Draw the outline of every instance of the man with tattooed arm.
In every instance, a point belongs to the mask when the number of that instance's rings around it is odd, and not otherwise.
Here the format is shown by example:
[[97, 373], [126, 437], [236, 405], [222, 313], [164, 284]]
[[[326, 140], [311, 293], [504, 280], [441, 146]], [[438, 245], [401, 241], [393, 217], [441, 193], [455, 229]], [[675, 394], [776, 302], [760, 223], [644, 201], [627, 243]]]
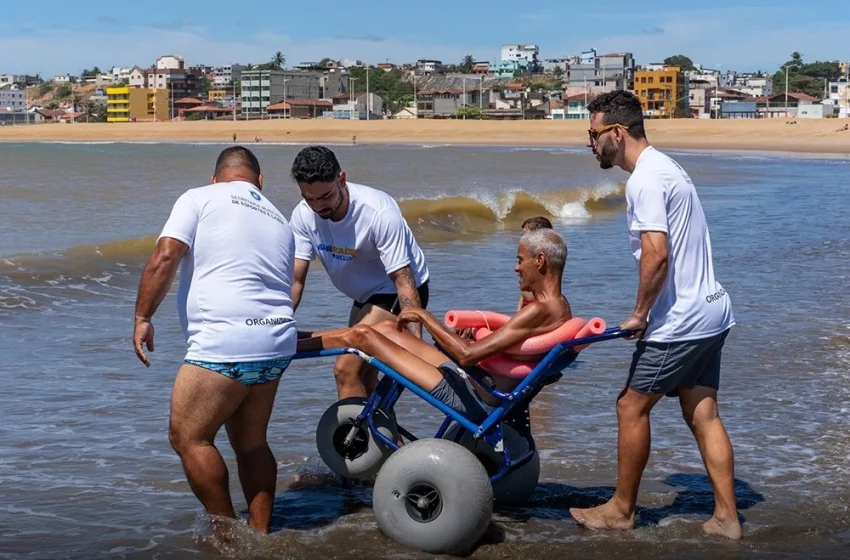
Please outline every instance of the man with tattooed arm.
[[[290, 224], [295, 236], [295, 261], [292, 297], [295, 310], [301, 302], [310, 262], [318, 257], [336, 289], [353, 300], [348, 323], [349, 327], [359, 324], [372, 325], [395, 318], [402, 309], [409, 307], [426, 308], [429, 295], [428, 287], [429, 275], [424, 256], [394, 199], [385, 192], [363, 185], [349, 182], [334, 153], [324, 146], [310, 146], [302, 150], [295, 158], [291, 173], [301, 192], [303, 199], [293, 211]], [[342, 355], [335, 362], [334, 371], [339, 399], [368, 396], [377, 385], [377, 372], [355, 355]], [[421, 323], [409, 323], [411, 333], [421, 338]]]

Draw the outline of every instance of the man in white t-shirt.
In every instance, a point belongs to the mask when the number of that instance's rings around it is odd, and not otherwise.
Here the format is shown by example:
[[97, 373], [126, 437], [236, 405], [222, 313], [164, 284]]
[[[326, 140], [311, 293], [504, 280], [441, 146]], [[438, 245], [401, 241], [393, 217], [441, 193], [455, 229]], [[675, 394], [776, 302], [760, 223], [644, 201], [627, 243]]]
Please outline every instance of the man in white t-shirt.
[[635, 312], [621, 326], [639, 338], [626, 385], [617, 399], [618, 431], [618, 486], [610, 502], [595, 508], [570, 510], [577, 522], [591, 529], [632, 529], [640, 479], [648, 459], [650, 448], [650, 410], [666, 394], [678, 396], [683, 415], [695, 437], [714, 490], [715, 508], [713, 517], [702, 525], [706, 533], [738, 540], [742, 535], [735, 502], [733, 449], [718, 412], [717, 399], [720, 375], [721, 351], [730, 328], [735, 324], [729, 296], [714, 276], [710, 237], [703, 209], [690, 177], [675, 161], [650, 146], [645, 134], [641, 101], [627, 90], [602, 94], [589, 105], [590, 117], [589, 144], [604, 170], [616, 166], [631, 174], [626, 186], [627, 216], [631, 246], [640, 274]]
[[[385, 320], [394, 320], [400, 310], [409, 307], [426, 308], [428, 301], [429, 273], [424, 256], [394, 199], [385, 192], [348, 181], [334, 153], [326, 147], [312, 145], [299, 152], [292, 165], [292, 178], [298, 185], [303, 199], [293, 211], [290, 222], [295, 236], [295, 263], [292, 295], [295, 309], [300, 304], [311, 260], [318, 258], [337, 289], [354, 302], [349, 314], [348, 327], [358, 324], [372, 325]], [[375, 389], [378, 374], [355, 355], [343, 355], [336, 360], [334, 371], [339, 399], [366, 396]], [[421, 324], [410, 326], [411, 332], [421, 338]]]
[[297, 338], [291, 295], [293, 272], [294, 236], [285, 218], [262, 193], [262, 176], [257, 158], [248, 150], [238, 146], [225, 149], [218, 158], [211, 185], [188, 190], [178, 198], [141, 277], [135, 312], [134, 347], [139, 360], [150, 366], [144, 350], [154, 351], [154, 330], [150, 320], [166, 294], [182, 261], [177, 302], [179, 319], [188, 343], [188, 351], [176, 377], [171, 400], [169, 439], [181, 461], [192, 490], [210, 515], [236, 518], [228, 487], [228, 470], [213, 440], [223, 424], [236, 455], [240, 480], [249, 507], [250, 523], [257, 531], [268, 532], [277, 478], [276, 462], [267, 443], [266, 432], [279, 380], [296, 350]]

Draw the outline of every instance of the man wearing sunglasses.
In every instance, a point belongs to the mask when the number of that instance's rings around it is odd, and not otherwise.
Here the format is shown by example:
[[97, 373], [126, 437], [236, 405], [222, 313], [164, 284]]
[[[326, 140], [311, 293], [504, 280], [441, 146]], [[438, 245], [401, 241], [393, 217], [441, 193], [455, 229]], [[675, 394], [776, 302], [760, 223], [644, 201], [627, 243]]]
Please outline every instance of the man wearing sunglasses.
[[702, 525], [706, 533], [737, 540], [742, 536], [735, 501], [733, 452], [728, 435], [719, 416], [717, 402], [722, 347], [734, 320], [729, 296], [714, 276], [710, 236], [700, 200], [689, 176], [674, 160], [651, 147], [646, 137], [640, 100], [628, 91], [615, 91], [598, 96], [588, 107], [590, 114], [589, 145], [603, 170], [616, 166], [631, 174], [626, 186], [627, 217], [631, 246], [639, 271], [639, 285], [634, 312], [620, 327], [633, 331], [638, 340], [627, 382], [617, 399], [618, 433], [618, 479], [615, 494], [606, 504], [593, 508], [569, 510], [578, 523], [590, 529], [632, 529], [639, 485], [650, 451], [650, 411], [664, 395], [678, 396], [684, 417], [697, 442], [714, 491], [715, 507], [713, 517]]
[[[428, 301], [429, 272], [423, 255], [397, 204], [388, 193], [348, 181], [334, 153], [324, 146], [310, 146], [302, 150], [293, 161], [291, 173], [301, 192], [303, 199], [292, 212], [291, 223], [295, 237], [295, 261], [292, 299], [296, 310], [301, 301], [310, 261], [317, 256], [335, 287], [353, 301], [348, 323], [349, 327], [359, 324], [372, 325], [388, 320], [394, 321], [400, 310], [409, 307], [426, 308]], [[339, 399], [367, 396], [377, 385], [377, 372], [355, 355], [343, 355], [336, 360], [334, 371]], [[421, 324], [411, 324], [410, 332], [421, 338]]]

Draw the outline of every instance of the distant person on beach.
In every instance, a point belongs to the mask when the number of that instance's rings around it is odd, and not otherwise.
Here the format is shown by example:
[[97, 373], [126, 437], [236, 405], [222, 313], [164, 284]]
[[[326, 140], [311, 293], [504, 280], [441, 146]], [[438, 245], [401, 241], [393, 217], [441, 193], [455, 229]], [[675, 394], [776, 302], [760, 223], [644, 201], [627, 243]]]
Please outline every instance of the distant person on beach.
[[352, 138], [352, 141], [353, 145], [356, 145], [356, 136], [355, 134]]
[[[349, 182], [334, 153], [326, 147], [312, 146], [299, 151], [292, 165], [291, 173], [304, 199], [294, 209], [290, 220], [295, 236], [295, 263], [292, 296], [295, 310], [301, 302], [311, 260], [318, 257], [335, 287], [352, 301], [347, 326], [391, 320], [406, 307], [426, 308], [429, 296], [429, 272], [424, 256], [394, 199], [385, 192], [359, 184]], [[345, 355], [338, 358], [334, 367], [338, 398], [365, 397], [373, 391], [377, 383], [377, 372], [355, 355]], [[421, 337], [421, 324], [410, 324], [411, 333]]]
[[237, 139], [237, 137], [236, 133], [233, 133], [232, 137], [233, 141], [233, 143], [236, 143]]
[[718, 412], [717, 398], [721, 365], [721, 350], [734, 321], [729, 295], [715, 278], [710, 237], [702, 206], [690, 177], [677, 162], [652, 147], [646, 137], [640, 100], [627, 90], [601, 94], [590, 105], [589, 146], [604, 170], [616, 166], [631, 174], [626, 186], [627, 216], [631, 247], [640, 275], [634, 312], [620, 327], [634, 332], [638, 340], [627, 381], [617, 399], [618, 435], [618, 477], [615, 495], [605, 504], [592, 508], [574, 508], [569, 511], [579, 524], [591, 529], [633, 529], [638, 487], [650, 453], [650, 411], [664, 395], [677, 396], [684, 417], [697, 442], [714, 491], [715, 505], [713, 517], [702, 525], [704, 532], [733, 539], [742, 537], [735, 499], [733, 449]]
[[178, 198], [142, 274], [136, 304], [133, 342], [138, 359], [150, 366], [145, 350], [154, 351], [153, 315], [166, 295], [182, 261], [177, 303], [179, 317], [189, 349], [178, 371], [172, 393], [169, 432], [170, 443], [179, 456], [191, 488], [210, 515], [236, 518], [228, 487], [228, 470], [213, 440], [223, 424], [235, 454], [241, 483], [249, 509], [251, 527], [268, 533], [278, 470], [265, 436], [279, 380], [295, 352], [297, 339], [291, 295], [295, 245], [293, 233], [286, 219], [262, 193], [262, 174], [255, 155], [242, 146], [222, 150], [209, 185], [188, 190]]

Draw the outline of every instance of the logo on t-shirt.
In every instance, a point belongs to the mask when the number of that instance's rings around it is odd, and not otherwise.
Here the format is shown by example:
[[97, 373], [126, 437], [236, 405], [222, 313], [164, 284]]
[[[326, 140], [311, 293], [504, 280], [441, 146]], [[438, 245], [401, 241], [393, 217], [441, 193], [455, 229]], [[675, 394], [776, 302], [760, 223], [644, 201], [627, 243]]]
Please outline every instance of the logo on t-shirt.
[[357, 253], [357, 249], [334, 246], [320, 242], [317, 246], [317, 250], [331, 253], [331, 257], [337, 260], [347, 262], [353, 260]]
[[251, 196], [256, 200], [259, 201], [261, 200], [261, 195], [253, 191], [250, 191]]

